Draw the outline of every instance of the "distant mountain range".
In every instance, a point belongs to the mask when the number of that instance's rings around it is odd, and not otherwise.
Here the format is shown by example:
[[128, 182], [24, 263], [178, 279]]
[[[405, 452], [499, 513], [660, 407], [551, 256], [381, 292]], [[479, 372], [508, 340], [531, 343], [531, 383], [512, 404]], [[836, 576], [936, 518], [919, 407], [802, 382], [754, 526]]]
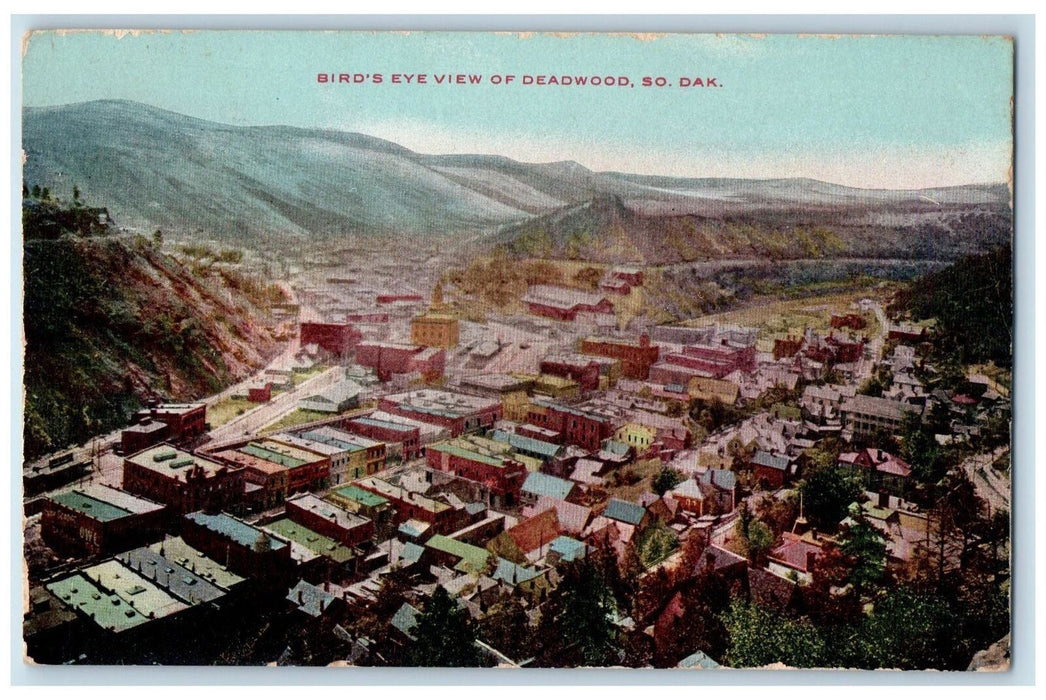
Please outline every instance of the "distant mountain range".
[[[551, 240], [550, 253], [565, 249], [580, 226], [592, 237], [608, 233], [599, 227], [614, 226], [630, 241], [668, 231], [683, 244], [657, 244], [655, 259], [673, 260], [706, 255], [765, 252], [749, 243], [686, 246], [686, 237], [709, 221], [742, 221], [786, 233], [793, 225], [842, 226], [853, 230], [854, 237], [841, 233], [846, 255], [862, 253], [860, 238], [870, 230], [901, 231], [923, 227], [969, 237], [953, 223], [971, 215], [994, 220], [987, 235], [971, 234], [970, 247], [980, 248], [1009, 232], [1009, 190], [1003, 183], [917, 190], [865, 190], [805, 179], [740, 180], [663, 177], [592, 171], [574, 162], [529, 164], [494, 155], [422, 155], [388, 141], [356, 133], [277, 126], [231, 127], [128, 101], [99, 101], [55, 107], [23, 109], [24, 182], [48, 187], [60, 197], [70, 197], [75, 184], [86, 202], [107, 208], [119, 225], [176, 233], [194, 233], [246, 243], [264, 240], [288, 243], [326, 239], [346, 234], [486, 234], [492, 242], [511, 244], [519, 236], [539, 232]], [[904, 241], [888, 235], [891, 250]]]

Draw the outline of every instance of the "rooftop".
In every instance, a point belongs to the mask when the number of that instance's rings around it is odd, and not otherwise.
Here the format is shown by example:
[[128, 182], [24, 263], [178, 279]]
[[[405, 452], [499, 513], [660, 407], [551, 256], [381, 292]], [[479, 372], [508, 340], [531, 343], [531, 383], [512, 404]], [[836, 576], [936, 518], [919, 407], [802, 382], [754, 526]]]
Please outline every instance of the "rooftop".
[[509, 560], [499, 557], [496, 568], [490, 576], [494, 579], [500, 581], [512, 586], [529, 581], [540, 576], [542, 572], [535, 568], [521, 566]]
[[586, 549], [586, 545], [582, 542], [572, 538], [561, 535], [552, 541], [549, 547], [550, 551], [558, 553], [563, 561], [573, 561], [578, 558], [584, 556]]
[[602, 414], [584, 410], [556, 402], [540, 399], [532, 401], [533, 405], [551, 409], [586, 418], [601, 421], [607, 421], [608, 417]]
[[328, 558], [338, 563], [345, 563], [356, 557], [352, 549], [341, 544], [332, 539], [294, 522], [287, 518], [281, 518], [262, 527], [264, 529], [292, 542], [296, 543], [320, 555]]
[[304, 493], [288, 499], [288, 503], [313, 513], [345, 529], [360, 527], [370, 521], [367, 518], [351, 513], [328, 502], [311, 493]]
[[412, 432], [416, 427], [407, 424], [389, 421], [375, 419], [370, 417], [361, 417], [352, 419], [364, 425], [390, 430], [405, 432]]
[[350, 379], [345, 379], [337, 383], [329, 386], [323, 389], [316, 394], [311, 395], [302, 400], [323, 400], [335, 404], [340, 404], [355, 398], [361, 394], [363, 389], [358, 383]]
[[701, 483], [710, 484], [724, 490], [733, 490], [736, 486], [736, 475], [733, 471], [713, 468], [708, 470], [699, 477]]
[[498, 429], [491, 432], [489, 436], [491, 440], [506, 442], [513, 447], [522, 451], [537, 454], [547, 459], [554, 457], [562, 451], [562, 446], [552, 443]]
[[187, 413], [205, 407], [206, 403], [167, 403], [161, 404], [153, 408], [143, 409], [146, 411], [150, 411], [154, 410], [160, 413], [176, 413], [174, 414]]
[[456, 440], [437, 443], [427, 446], [427, 450], [445, 453], [491, 466], [501, 468], [512, 466], [507, 464], [508, 458], [491, 454], [486, 454], [476, 449], [474, 443], [467, 440], [454, 439]]
[[334, 596], [320, 588], [303, 580], [299, 580], [295, 586], [288, 593], [286, 599], [296, 605], [298, 610], [314, 617], [320, 617], [335, 600]]
[[132, 607], [147, 618], [162, 618], [186, 609], [188, 605], [176, 599], [154, 584], [127, 567], [120, 561], [113, 559], [82, 570], [81, 574], [105, 591], [110, 591], [125, 601]]
[[123, 432], [128, 433], [149, 434], [161, 432], [167, 429], [167, 424], [161, 421], [149, 421], [132, 425], [124, 429]]
[[389, 503], [388, 499], [351, 484], [333, 492], [340, 496], [360, 503], [365, 506], [372, 507], [379, 507]]
[[89, 496], [76, 490], [56, 494], [48, 497], [54, 502], [85, 515], [99, 522], [109, 522], [133, 515], [130, 511]]
[[459, 570], [475, 573], [486, 568], [489, 557], [493, 556], [488, 550], [438, 534], [431, 537], [425, 544], [426, 547], [455, 556], [461, 560], [455, 568]]
[[390, 483], [384, 480], [373, 477], [369, 477], [355, 482], [363, 489], [374, 489], [384, 496], [412, 503], [433, 513], [439, 513], [452, 507], [447, 504], [408, 490]]
[[408, 603], [403, 603], [401, 607], [396, 611], [390, 621], [391, 626], [398, 630], [409, 638], [414, 639], [411, 631], [417, 624], [417, 616], [421, 613], [418, 609]]
[[383, 444], [378, 441], [350, 433], [328, 426], [322, 426], [300, 434], [302, 438], [322, 443], [341, 450], [351, 452], [356, 452]]
[[555, 510], [557, 518], [562, 530], [569, 533], [580, 534], [591, 517], [591, 508], [547, 496], [540, 496], [532, 509], [528, 510], [524, 514], [536, 514], [551, 509]]
[[808, 572], [808, 554], [819, 555], [823, 549], [821, 544], [785, 531], [782, 535], [782, 542], [769, 552], [769, 559], [804, 572]]
[[859, 413], [894, 420], [902, 420], [905, 414], [919, 411], [919, 407], [878, 397], [874, 397], [858, 394], [844, 402], [841, 408], [843, 412]]
[[118, 633], [147, 622], [148, 618], [136, 610], [119, 596], [114, 594], [108, 594], [82, 575], [78, 573], [66, 578], [48, 583], [45, 588], [71, 608], [90, 618], [99, 627]]
[[528, 519], [522, 521], [504, 532], [524, 553], [539, 549], [553, 540], [561, 534], [556, 509], [548, 509]]
[[116, 558], [128, 568], [136, 572], [141, 576], [191, 606], [204, 602], [209, 602], [222, 597], [226, 592], [208, 580], [209, 576], [205, 571], [196, 571], [195, 564], [190, 563], [188, 568], [146, 547], [143, 547], [119, 554]]
[[786, 457], [775, 456], [765, 451], [760, 450], [756, 452], [755, 456], [752, 458], [751, 463], [758, 466], [762, 466], [782, 471], [786, 471], [789, 466], [789, 459]]
[[203, 476], [207, 478], [213, 477], [220, 472], [224, 473], [228, 468], [224, 465], [201, 456], [192, 454], [176, 448], [169, 444], [164, 443], [146, 449], [133, 455], [126, 457], [125, 461], [139, 466], [160, 474], [183, 482], [187, 480], [187, 473], [194, 468], [199, 468]]
[[523, 491], [540, 496], [547, 496], [563, 500], [570, 494], [574, 487], [572, 482], [540, 472], [531, 472], [527, 477], [522, 487]]
[[277, 550], [287, 546], [286, 542], [269, 537], [261, 530], [243, 521], [224, 513], [214, 514], [208, 514], [201, 511], [186, 514], [185, 518], [204, 527], [209, 530], [229, 539], [244, 547], [252, 548], [262, 538], [270, 539], [271, 549]]
[[278, 434], [269, 436], [269, 439], [275, 441], [312, 452], [319, 455], [333, 457], [346, 451], [341, 447], [318, 440], [314, 440], [288, 433], [280, 433]]
[[488, 374], [468, 377], [462, 380], [462, 384], [469, 386], [473, 386], [485, 389], [499, 391], [522, 390], [529, 386], [530, 382], [510, 375], [502, 374]]
[[295, 467], [323, 460], [323, 456], [297, 447], [282, 444], [269, 438], [251, 443], [242, 449], [248, 453], [291, 467]]
[[169, 561], [176, 562], [184, 568], [188, 568], [203, 578], [221, 588], [229, 590], [244, 582], [244, 578], [228, 570], [228, 567], [207, 557], [201, 552], [189, 546], [179, 537], [173, 537], [150, 545], [149, 550], [163, 556]]
[[645, 509], [637, 504], [617, 499], [610, 499], [607, 504], [603, 514], [605, 517], [632, 525], [638, 525], [642, 520], [645, 514]]
[[480, 397], [435, 389], [421, 389], [387, 396], [386, 400], [412, 410], [456, 417], [466, 415], [485, 409], [500, 405], [498, 402], [486, 397]]
[[165, 506], [150, 500], [104, 484], [95, 482], [91, 482], [75, 489], [86, 495], [106, 502], [136, 514], [150, 513], [162, 510]]

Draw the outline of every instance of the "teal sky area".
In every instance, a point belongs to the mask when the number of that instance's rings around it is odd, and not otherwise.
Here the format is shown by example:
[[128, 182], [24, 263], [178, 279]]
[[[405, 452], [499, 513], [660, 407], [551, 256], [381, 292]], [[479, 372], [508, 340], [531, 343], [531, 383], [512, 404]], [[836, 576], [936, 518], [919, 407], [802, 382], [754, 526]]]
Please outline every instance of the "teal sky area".
[[[44, 106], [103, 99], [130, 99], [204, 119], [239, 125], [278, 124], [365, 132], [425, 153], [495, 153], [530, 162], [574, 160], [592, 169], [696, 177], [808, 177], [859, 187], [909, 188], [1006, 181], [1011, 159], [1012, 44], [1004, 38], [891, 36], [829, 38], [776, 35], [555, 35], [547, 34], [198, 31], [115, 35], [96, 32], [40, 33], [29, 38], [23, 61], [23, 105]], [[523, 86], [523, 76], [627, 76], [635, 87]], [[382, 84], [326, 84], [316, 81], [318, 73], [383, 74]], [[479, 74], [479, 85], [435, 84], [435, 74]], [[429, 84], [392, 84], [392, 74], [428, 74]], [[681, 78], [715, 78], [718, 87], [679, 88]], [[641, 87], [642, 77], [664, 77], [670, 87]], [[493, 75], [515, 75], [511, 84], [492, 84]]]

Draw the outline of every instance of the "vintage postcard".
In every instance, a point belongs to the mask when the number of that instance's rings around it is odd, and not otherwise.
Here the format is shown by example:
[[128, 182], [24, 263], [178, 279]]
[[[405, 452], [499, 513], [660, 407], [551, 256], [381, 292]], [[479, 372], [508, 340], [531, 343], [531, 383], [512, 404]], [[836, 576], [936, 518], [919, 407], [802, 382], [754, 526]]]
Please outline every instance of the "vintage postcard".
[[27, 663], [279, 666], [759, 668], [1006, 670], [1011, 660], [1011, 382], [1013, 363], [1013, 40], [1004, 36], [602, 34], [127, 30], [29, 32], [22, 43], [22, 228], [24, 295], [24, 656]]

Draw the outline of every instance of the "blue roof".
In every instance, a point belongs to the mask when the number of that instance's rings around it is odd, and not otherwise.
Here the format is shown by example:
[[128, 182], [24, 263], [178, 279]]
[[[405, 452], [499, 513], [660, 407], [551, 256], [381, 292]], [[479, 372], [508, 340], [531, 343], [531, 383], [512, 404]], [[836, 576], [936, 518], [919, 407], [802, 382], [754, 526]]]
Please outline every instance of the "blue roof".
[[645, 509], [641, 506], [637, 504], [617, 499], [610, 499], [603, 514], [605, 517], [629, 524], [634, 525], [638, 525], [642, 520], [645, 514]]
[[752, 459], [752, 464], [771, 468], [783, 471], [788, 470], [789, 460], [784, 457], [776, 457], [765, 451], [758, 451]]
[[573, 561], [579, 557], [583, 557], [586, 551], [586, 545], [582, 542], [566, 536], [560, 536], [551, 542], [550, 546], [550, 550], [558, 553], [563, 561]]
[[213, 515], [200, 511], [187, 514], [186, 518], [243, 546], [253, 547], [261, 535], [267, 537], [271, 544], [271, 549], [276, 550], [286, 547], [287, 543], [225, 513], [221, 513]]
[[719, 664], [709, 657], [702, 651], [699, 650], [677, 663], [677, 668], [692, 669], [703, 669], [707, 670], [721, 668]]
[[575, 486], [573, 482], [539, 472], [531, 472], [527, 477], [522, 487], [523, 491], [541, 496], [548, 496], [562, 500], [566, 499]]
[[397, 532], [404, 534], [411, 537], [419, 537], [424, 533], [417, 528], [416, 521], [407, 520], [398, 527]]
[[410, 542], [409, 542], [404, 544], [401, 557], [402, 560], [410, 562], [415, 562], [419, 561], [424, 553], [425, 549], [423, 546]]
[[606, 439], [602, 444], [601, 448], [606, 451], [618, 455], [624, 455], [628, 453], [630, 448], [626, 443], [621, 442], [611, 439]]
[[419, 610], [408, 603], [404, 603], [393, 616], [390, 622], [392, 626], [413, 640], [414, 638], [410, 631], [417, 625], [417, 617], [420, 613]]
[[724, 490], [733, 490], [736, 485], [736, 474], [730, 470], [714, 469], [710, 469], [699, 477], [701, 483], [713, 485]]
[[490, 439], [500, 442], [506, 442], [515, 448], [524, 452], [535, 454], [547, 459], [556, 456], [563, 448], [559, 445], [539, 440], [529, 437], [512, 433], [502, 430], [493, 430], [490, 435]]
[[492, 575], [493, 579], [502, 581], [513, 586], [537, 578], [542, 573], [538, 570], [533, 568], [523, 567], [503, 558], [499, 557], [497, 566]]
[[303, 580], [299, 580], [297, 584], [288, 592], [286, 599], [296, 605], [299, 610], [313, 617], [320, 617], [335, 600], [334, 596], [318, 587]]

